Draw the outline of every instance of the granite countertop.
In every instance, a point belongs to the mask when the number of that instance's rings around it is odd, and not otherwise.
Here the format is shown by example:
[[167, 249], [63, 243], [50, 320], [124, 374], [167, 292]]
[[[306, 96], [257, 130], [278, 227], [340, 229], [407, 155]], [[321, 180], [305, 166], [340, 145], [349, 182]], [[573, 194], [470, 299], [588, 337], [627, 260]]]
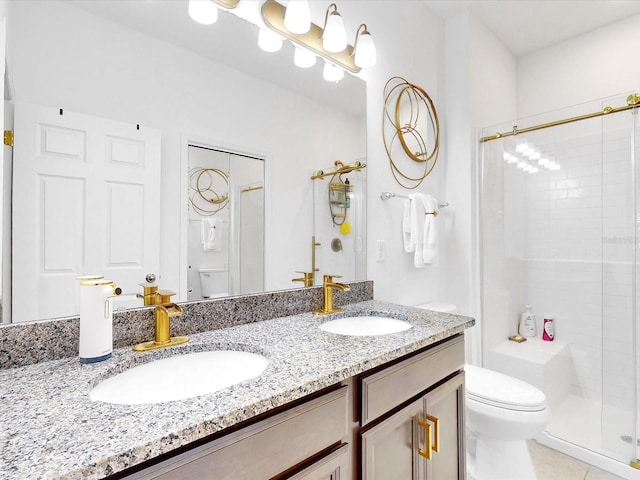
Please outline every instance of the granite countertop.
[[[306, 313], [245, 324], [191, 335], [189, 344], [139, 354], [128, 348], [116, 349], [109, 360], [96, 364], [81, 365], [76, 357], [50, 361], [0, 371], [0, 395], [3, 405], [0, 421], [1, 428], [0, 479], [95, 479], [107, 476], [212, 434], [274, 408], [283, 405], [426, 346], [459, 333], [475, 323], [468, 317], [436, 312], [371, 300], [344, 306], [344, 312], [324, 317]], [[91, 401], [87, 394], [98, 382], [134, 365], [181, 353], [217, 349], [243, 350], [264, 355], [270, 362], [261, 376], [213, 393], [185, 400], [157, 404], [117, 405]], [[347, 315], [367, 315], [374, 313], [402, 319], [412, 324], [414, 328], [392, 335], [356, 337], [331, 334], [317, 328], [322, 322]]]

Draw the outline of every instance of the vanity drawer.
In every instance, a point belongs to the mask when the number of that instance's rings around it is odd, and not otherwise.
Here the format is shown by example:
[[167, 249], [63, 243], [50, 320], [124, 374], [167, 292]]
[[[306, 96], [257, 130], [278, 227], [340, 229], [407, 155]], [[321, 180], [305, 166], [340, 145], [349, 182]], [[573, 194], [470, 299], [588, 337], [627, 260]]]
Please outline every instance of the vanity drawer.
[[460, 336], [455, 338], [375, 373], [361, 378], [360, 390], [361, 394], [361, 422], [363, 426], [406, 401], [422, 392], [442, 379], [464, 367], [464, 337]]
[[347, 436], [348, 420], [347, 386], [337, 390], [235, 432], [155, 465], [126, 478], [133, 479], [191, 480], [196, 479], [245, 479], [270, 478], [302, 462], [325, 449], [343, 440]]

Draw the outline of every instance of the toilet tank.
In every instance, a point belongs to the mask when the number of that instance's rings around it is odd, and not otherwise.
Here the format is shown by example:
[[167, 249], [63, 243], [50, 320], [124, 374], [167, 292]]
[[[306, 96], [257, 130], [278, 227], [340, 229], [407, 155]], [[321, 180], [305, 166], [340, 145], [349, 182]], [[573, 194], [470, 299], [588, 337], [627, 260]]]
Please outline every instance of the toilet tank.
[[200, 268], [199, 271], [201, 291], [202, 298], [212, 298], [225, 297], [229, 295], [229, 288], [228, 269], [224, 267], [218, 267], [214, 268]]

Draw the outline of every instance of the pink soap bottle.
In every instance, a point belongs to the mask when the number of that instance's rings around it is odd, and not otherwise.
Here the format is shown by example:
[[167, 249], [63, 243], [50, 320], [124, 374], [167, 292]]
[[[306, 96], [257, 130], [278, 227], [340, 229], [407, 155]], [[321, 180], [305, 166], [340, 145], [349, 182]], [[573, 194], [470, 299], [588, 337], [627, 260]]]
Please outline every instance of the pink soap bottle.
[[554, 316], [545, 316], [543, 321], [543, 325], [542, 340], [547, 341], [554, 341]]

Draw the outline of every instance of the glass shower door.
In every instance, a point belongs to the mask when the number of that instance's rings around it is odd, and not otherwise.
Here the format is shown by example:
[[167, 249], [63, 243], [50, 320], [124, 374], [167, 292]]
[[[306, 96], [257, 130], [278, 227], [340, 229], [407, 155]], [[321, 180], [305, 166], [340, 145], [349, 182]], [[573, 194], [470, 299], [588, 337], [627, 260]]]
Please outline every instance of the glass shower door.
[[[636, 378], [634, 366], [634, 321], [636, 308], [637, 262], [637, 249], [638, 238], [635, 222], [638, 212], [638, 188], [635, 180], [638, 167], [634, 165], [632, 144], [633, 132], [632, 114], [628, 111], [602, 117], [602, 295], [602, 337], [601, 444], [602, 453], [627, 464], [635, 453], [636, 434], [635, 429], [635, 400]], [[624, 98], [606, 99], [606, 105], [618, 105], [626, 103]]]

